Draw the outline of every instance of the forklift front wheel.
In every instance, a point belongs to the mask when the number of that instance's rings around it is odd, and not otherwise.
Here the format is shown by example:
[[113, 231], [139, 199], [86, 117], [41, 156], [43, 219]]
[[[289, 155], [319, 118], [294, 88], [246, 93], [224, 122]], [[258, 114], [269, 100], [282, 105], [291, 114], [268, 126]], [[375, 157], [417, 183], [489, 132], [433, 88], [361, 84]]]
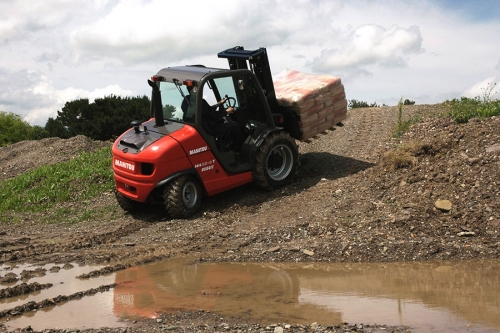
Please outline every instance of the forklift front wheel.
[[298, 149], [294, 139], [287, 134], [282, 132], [277, 132], [269, 135], [256, 153], [254, 182], [260, 187], [264, 189], [271, 190], [278, 187], [286, 185], [292, 181], [298, 169]]
[[201, 187], [197, 179], [191, 175], [183, 175], [176, 178], [165, 185], [163, 196], [165, 207], [168, 214], [173, 218], [188, 218], [197, 213], [201, 206], [201, 198], [202, 196]]

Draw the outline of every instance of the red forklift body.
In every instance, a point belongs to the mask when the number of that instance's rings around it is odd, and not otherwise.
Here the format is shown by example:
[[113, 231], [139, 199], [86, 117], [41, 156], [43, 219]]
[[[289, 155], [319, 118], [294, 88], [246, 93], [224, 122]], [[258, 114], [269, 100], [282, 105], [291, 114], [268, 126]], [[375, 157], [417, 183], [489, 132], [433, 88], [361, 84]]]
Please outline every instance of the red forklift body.
[[[248, 171], [237, 174], [230, 174], [225, 171], [212, 153], [211, 149], [196, 130], [191, 126], [186, 124], [182, 128], [162, 137], [141, 151], [140, 157], [131, 154], [125, 149], [120, 150], [120, 143], [115, 143], [112, 150], [113, 156], [113, 167], [116, 189], [122, 194], [139, 202], [149, 202], [151, 194], [155, 188], [160, 187], [169, 180], [169, 176], [173, 176], [183, 173], [195, 173], [203, 182], [206, 194], [210, 196], [244, 184], [252, 181], [252, 172]], [[150, 119], [144, 126], [148, 124], [154, 129]], [[125, 135], [134, 129], [130, 129]]]
[[[143, 208], [145, 203], [162, 203], [171, 217], [190, 217], [199, 210], [202, 195], [213, 195], [254, 181], [261, 188], [269, 189], [289, 183], [298, 169], [298, 150], [294, 139], [301, 136], [296, 130], [298, 121], [292, 113], [281, 113], [275, 99], [266, 51], [262, 49], [255, 51], [246, 51], [239, 47], [221, 53], [219, 57], [228, 58], [231, 69], [208, 68], [202, 65], [169, 67], [160, 70], [147, 82], [152, 89], [151, 102], [151, 119], [143, 123], [136, 121], [131, 122], [132, 128], [120, 136], [112, 146], [113, 166], [117, 199], [122, 208], [129, 211]], [[207, 107], [221, 120], [240, 130], [245, 141], [237, 145], [225, 134], [214, 134], [206, 127]], [[250, 63], [251, 71], [245, 66], [247, 59]], [[230, 115], [225, 113], [229, 107], [233, 110]]]

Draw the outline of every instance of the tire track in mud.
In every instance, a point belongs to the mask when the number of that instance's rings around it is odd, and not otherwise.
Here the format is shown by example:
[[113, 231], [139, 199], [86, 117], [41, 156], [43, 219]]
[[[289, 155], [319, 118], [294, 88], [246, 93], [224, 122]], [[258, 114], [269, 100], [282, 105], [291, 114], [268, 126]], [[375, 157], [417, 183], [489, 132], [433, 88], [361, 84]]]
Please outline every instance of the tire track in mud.
[[347, 156], [369, 162], [376, 163], [381, 152], [386, 146], [390, 139], [392, 130], [397, 123], [396, 114], [397, 109], [394, 107], [386, 107], [384, 108], [367, 108], [350, 110], [350, 116], [339, 134], [345, 136], [346, 139], [340, 151]]
[[57, 304], [74, 300], [79, 300], [86, 296], [92, 296], [100, 292], [101, 293], [107, 292], [111, 289], [116, 287], [116, 283], [112, 283], [114, 284], [103, 285], [96, 288], [92, 288], [84, 291], [78, 292], [68, 295], [60, 295], [53, 298], [49, 298], [39, 302], [31, 301], [26, 303], [7, 310], [0, 311], [0, 318], [9, 317], [16, 317], [21, 315], [26, 312], [30, 312], [41, 309], [56, 306]]
[[[54, 254], [63, 252], [67, 258], [72, 257], [72, 252], [93, 247], [97, 245], [110, 244], [149, 225], [149, 223], [138, 220], [131, 220], [132, 222], [125, 225], [121, 225], [117, 223], [118, 228], [110, 231], [99, 234], [93, 232], [91, 233], [82, 231], [78, 232], [64, 232], [57, 234], [57, 239], [49, 239], [34, 237], [23, 237], [14, 241], [0, 241], [0, 263], [5, 262], [12, 262], [29, 261], [30, 258], [37, 257], [37, 261], [54, 260], [51, 256]], [[10, 238], [9, 234], [5, 233], [2, 237]], [[78, 257], [78, 254], [73, 255]]]
[[2, 299], [28, 294], [52, 287], [54, 285], [51, 283], [41, 284], [37, 282], [26, 284], [28, 283], [23, 283], [10, 287], [4, 288], [0, 290], [0, 299]]

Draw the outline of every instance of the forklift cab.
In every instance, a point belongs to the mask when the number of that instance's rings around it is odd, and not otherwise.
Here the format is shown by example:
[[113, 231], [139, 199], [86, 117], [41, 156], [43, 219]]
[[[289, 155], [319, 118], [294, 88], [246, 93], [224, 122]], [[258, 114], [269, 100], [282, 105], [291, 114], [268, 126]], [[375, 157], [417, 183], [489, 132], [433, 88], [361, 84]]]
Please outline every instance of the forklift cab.
[[[161, 106], [163, 118], [167, 121], [183, 123], [194, 127], [209, 146], [214, 154], [226, 170], [233, 172], [238, 172], [250, 170], [253, 156], [252, 147], [258, 128], [274, 128], [274, 122], [271, 116], [271, 112], [257, 80], [251, 71], [245, 69], [237, 70], [230, 70], [211, 68], [200, 66], [180, 66], [161, 69], [152, 79], [153, 83], [158, 87], [159, 94], [153, 96], [151, 100], [158, 99], [152, 103], [152, 115], [156, 114], [153, 108]], [[247, 139], [242, 151], [237, 160], [234, 151], [220, 148], [227, 144], [208, 132], [203, 126], [203, 114], [202, 110], [204, 101], [213, 107], [217, 107], [221, 117], [237, 122], [240, 129]], [[225, 110], [229, 107], [235, 108], [235, 112], [230, 115], [225, 114]]]

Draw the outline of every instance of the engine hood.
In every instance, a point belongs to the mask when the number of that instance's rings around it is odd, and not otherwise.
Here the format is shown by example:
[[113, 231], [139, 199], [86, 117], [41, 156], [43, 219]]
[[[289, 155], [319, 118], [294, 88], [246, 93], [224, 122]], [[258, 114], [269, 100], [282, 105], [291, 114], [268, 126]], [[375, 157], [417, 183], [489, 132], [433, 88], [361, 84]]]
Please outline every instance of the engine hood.
[[181, 123], [169, 122], [162, 126], [155, 127], [155, 120], [150, 120], [138, 126], [132, 128], [119, 137], [115, 143], [118, 150], [129, 153], [136, 154], [142, 151], [150, 145], [163, 137], [181, 129], [185, 125]]

